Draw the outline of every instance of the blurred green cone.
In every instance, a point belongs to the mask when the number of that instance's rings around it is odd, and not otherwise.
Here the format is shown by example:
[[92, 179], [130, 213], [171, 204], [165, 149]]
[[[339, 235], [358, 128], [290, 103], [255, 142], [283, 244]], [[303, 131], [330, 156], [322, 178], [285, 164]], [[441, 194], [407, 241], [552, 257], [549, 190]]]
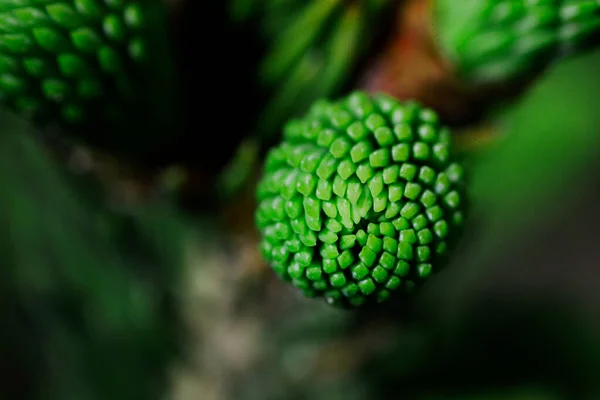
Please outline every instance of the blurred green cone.
[[30, 118], [43, 127], [57, 126], [73, 137], [98, 147], [136, 158], [158, 157], [165, 144], [175, 136], [175, 90], [166, 35], [164, 3], [159, 0], [66, 0], [52, 1], [24, 0], [0, 3], [0, 101], [5, 105]]
[[476, 83], [501, 83], [528, 77], [542, 70], [555, 59], [585, 50], [600, 43], [600, 3], [594, 0], [538, 0], [532, 1], [510, 0], [435, 0], [434, 7], [436, 32], [442, 49], [456, 66], [461, 77], [468, 81]]

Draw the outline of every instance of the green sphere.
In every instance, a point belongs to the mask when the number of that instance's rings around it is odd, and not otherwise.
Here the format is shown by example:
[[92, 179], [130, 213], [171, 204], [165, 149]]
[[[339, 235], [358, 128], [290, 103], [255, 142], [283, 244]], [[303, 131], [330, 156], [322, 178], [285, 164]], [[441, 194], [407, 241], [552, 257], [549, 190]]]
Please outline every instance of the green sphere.
[[464, 218], [463, 171], [460, 165], [452, 160], [450, 131], [441, 125], [436, 112], [412, 102], [401, 103], [385, 95], [370, 96], [362, 92], [356, 92], [334, 103], [322, 100], [315, 103], [304, 118], [290, 121], [285, 127], [283, 141], [268, 153], [262, 178], [257, 188], [258, 203], [255, 216], [261, 236], [261, 252], [276, 274], [299, 289], [308, 297], [323, 296], [329, 304], [346, 307], [384, 302], [394, 293], [409, 294], [433, 273], [441, 269]]
[[582, 51], [597, 45], [600, 41], [600, 3], [595, 0], [573, 0], [569, 1], [549, 0], [516, 1], [512, 0], [436, 0], [434, 4], [435, 23], [439, 41], [443, 49], [456, 66], [461, 76], [466, 80], [481, 83], [499, 83], [530, 76], [540, 71], [557, 58]]
[[[147, 153], [155, 151], [163, 139], [169, 137], [173, 117], [172, 102], [174, 95], [170, 60], [166, 36], [163, 3], [159, 0], [58, 0], [54, 1], [20, 0], [0, 2], [0, 102], [44, 127], [57, 127], [79, 139], [110, 150]], [[144, 137], [133, 134], [132, 130], [141, 131]]]

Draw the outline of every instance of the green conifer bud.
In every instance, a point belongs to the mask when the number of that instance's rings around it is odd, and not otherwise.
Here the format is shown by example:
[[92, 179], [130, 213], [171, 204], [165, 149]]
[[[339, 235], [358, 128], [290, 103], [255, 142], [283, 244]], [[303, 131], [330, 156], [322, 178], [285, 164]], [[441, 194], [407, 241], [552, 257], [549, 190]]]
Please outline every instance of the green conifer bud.
[[[154, 140], [167, 138], [173, 122], [173, 84], [166, 35], [163, 5], [160, 0], [58, 0], [54, 1], [21, 0], [0, 2], [0, 102], [43, 125], [58, 126], [67, 132], [94, 144], [116, 150], [136, 151], [138, 147], [156, 150]], [[133, 129], [143, 132], [145, 137], [130, 137]]]
[[323, 296], [329, 304], [347, 307], [386, 301], [393, 293], [408, 293], [441, 268], [464, 218], [462, 189], [463, 169], [452, 159], [450, 131], [440, 123], [436, 112], [412, 102], [401, 103], [385, 95], [370, 96], [362, 92], [356, 92], [336, 102], [321, 100], [315, 103], [304, 118], [290, 121], [285, 127], [283, 141], [269, 152], [257, 190], [258, 204], [255, 216], [261, 239], [261, 252], [278, 277], [291, 283], [309, 297]]
[[470, 81], [485, 83], [498, 83], [520, 78], [540, 71], [556, 58], [584, 50], [599, 43], [600, 35], [600, 3], [595, 0], [535, 0], [531, 1], [515, 0], [436, 0], [435, 5], [436, 25], [439, 41], [464, 78]]

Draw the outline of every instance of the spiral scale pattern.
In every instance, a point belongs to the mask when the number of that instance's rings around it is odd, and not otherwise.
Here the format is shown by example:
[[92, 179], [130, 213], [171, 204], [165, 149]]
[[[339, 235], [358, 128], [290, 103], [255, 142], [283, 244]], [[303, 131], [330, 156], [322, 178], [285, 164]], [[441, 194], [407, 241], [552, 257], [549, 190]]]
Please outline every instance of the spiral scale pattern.
[[291, 283], [309, 297], [323, 296], [329, 304], [347, 307], [386, 301], [393, 292], [409, 293], [441, 267], [451, 247], [452, 238], [464, 220], [462, 194], [463, 170], [459, 164], [452, 161], [450, 131], [441, 125], [436, 113], [415, 103], [402, 103], [384, 95], [369, 96], [361, 91], [335, 102], [322, 100], [315, 103], [304, 118], [290, 121], [286, 126], [282, 143], [269, 152], [262, 177], [257, 189], [258, 204], [255, 216], [261, 236], [261, 252], [278, 276]]

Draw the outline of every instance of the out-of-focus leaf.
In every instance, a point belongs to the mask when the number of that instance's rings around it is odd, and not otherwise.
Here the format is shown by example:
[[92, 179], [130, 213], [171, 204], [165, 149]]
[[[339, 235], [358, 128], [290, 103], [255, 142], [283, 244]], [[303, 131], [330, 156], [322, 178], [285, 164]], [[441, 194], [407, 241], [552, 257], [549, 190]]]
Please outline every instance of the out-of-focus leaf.
[[549, 70], [531, 90], [509, 110], [501, 123], [507, 135], [501, 144], [493, 151], [488, 153], [473, 167], [472, 195], [476, 204], [487, 214], [494, 215], [510, 224], [523, 223], [523, 218], [536, 215], [553, 210], [568, 187], [587, 174], [589, 166], [600, 152], [600, 113], [598, 109], [600, 82], [595, 77], [600, 67], [600, 50], [564, 62]]
[[286, 119], [304, 114], [312, 102], [321, 97], [330, 97], [339, 95], [342, 88], [350, 82], [362, 57], [367, 53], [368, 46], [385, 25], [386, 10], [393, 9], [394, 2], [387, 0], [375, 0], [347, 3], [337, 0], [315, 0], [304, 2], [287, 2], [270, 0], [264, 2], [262, 9], [256, 11], [258, 22], [257, 30], [263, 32], [267, 51], [261, 63], [261, 75], [264, 91], [267, 95], [267, 101], [255, 128], [255, 134], [266, 144], [272, 144]]
[[[0, 258], [2, 262], [0, 300], [3, 318], [3, 350], [7, 364], [19, 365], [24, 385], [7, 391], [9, 398], [29, 398], [57, 400], [120, 399], [160, 399], [164, 391], [168, 367], [175, 357], [181, 332], [177, 314], [178, 282], [182, 262], [181, 241], [185, 228], [167, 205], [150, 205], [134, 212], [118, 212], [108, 209], [100, 192], [88, 182], [79, 181], [60, 169], [34, 138], [28, 126], [5, 114], [0, 114], [1, 127], [0, 144]], [[4, 387], [11, 387], [10, 377]], [[24, 395], [23, 386], [31, 392]]]
[[[600, 157], [600, 114], [598, 110], [600, 82], [595, 78], [600, 67], [600, 52], [575, 57], [550, 69], [500, 120], [505, 133], [504, 139], [481, 156], [470, 159], [473, 212], [465, 237], [452, 263], [425, 287], [419, 299], [419, 323], [414, 330], [424, 343], [421, 347], [399, 335], [397, 343], [381, 349], [364, 367], [365, 375], [375, 393], [421, 393], [425, 390], [441, 393], [451, 392], [462, 398], [475, 391], [483, 393], [494, 387], [532, 385], [550, 386], [566, 398], [597, 398], [600, 369], [599, 313], [600, 309], [597, 234], [599, 214], [596, 205], [600, 196], [597, 173]], [[398, 332], [406, 330], [406, 326], [398, 326]]]

